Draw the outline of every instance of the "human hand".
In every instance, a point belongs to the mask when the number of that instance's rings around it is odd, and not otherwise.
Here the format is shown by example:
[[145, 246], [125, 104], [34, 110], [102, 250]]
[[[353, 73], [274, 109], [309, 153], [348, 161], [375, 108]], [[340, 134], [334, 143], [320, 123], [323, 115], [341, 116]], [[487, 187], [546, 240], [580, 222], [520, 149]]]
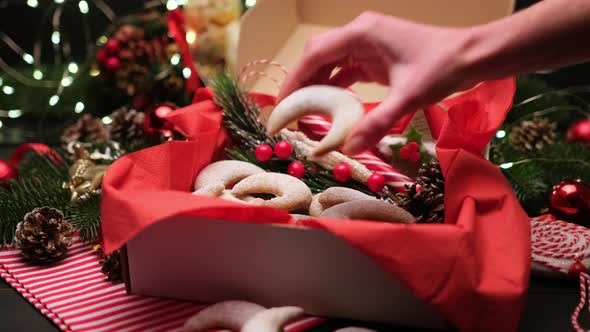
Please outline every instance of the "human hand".
[[[349, 24], [317, 36], [308, 41], [302, 58], [289, 73], [279, 95], [279, 101], [303, 86], [314, 84], [326, 84], [347, 87], [357, 82], [373, 82], [390, 86], [390, 92], [380, 105], [370, 112], [356, 125], [346, 141], [342, 151], [348, 154], [356, 154], [374, 146], [402, 116], [436, 102], [456, 91], [474, 85], [468, 78], [466, 67], [466, 51], [470, 44], [468, 29], [445, 28], [425, 25], [367, 11], [359, 16]], [[335, 68], [341, 68], [338, 72], [332, 75]]]

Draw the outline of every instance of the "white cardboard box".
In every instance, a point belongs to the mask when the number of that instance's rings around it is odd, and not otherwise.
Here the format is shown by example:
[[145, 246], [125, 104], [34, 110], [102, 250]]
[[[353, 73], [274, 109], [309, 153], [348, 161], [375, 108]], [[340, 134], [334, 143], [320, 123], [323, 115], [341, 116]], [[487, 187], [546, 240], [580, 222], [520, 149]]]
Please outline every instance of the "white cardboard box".
[[[248, 300], [268, 306], [291, 305], [302, 306], [309, 314], [384, 322], [423, 327], [442, 328], [446, 322], [431, 306], [420, 301], [396, 279], [391, 277], [366, 256], [326, 231], [284, 226], [242, 223], [218, 220], [206, 220], [187, 217], [175, 217], [152, 225], [127, 243], [123, 260], [128, 291], [135, 294], [209, 302], [236, 299]], [[306, 40], [311, 36], [347, 22], [365, 10], [372, 10], [434, 24], [463, 26], [486, 22], [512, 13], [513, 0], [492, 0], [484, 1], [462, 0], [260, 0], [243, 18], [238, 46], [237, 69], [251, 61], [264, 58], [276, 60], [287, 66], [292, 65], [300, 55]], [[353, 88], [367, 100], [379, 100], [384, 94], [384, 88], [373, 85], [360, 85]], [[266, 80], [255, 83], [255, 91], [277, 94], [276, 88]]]

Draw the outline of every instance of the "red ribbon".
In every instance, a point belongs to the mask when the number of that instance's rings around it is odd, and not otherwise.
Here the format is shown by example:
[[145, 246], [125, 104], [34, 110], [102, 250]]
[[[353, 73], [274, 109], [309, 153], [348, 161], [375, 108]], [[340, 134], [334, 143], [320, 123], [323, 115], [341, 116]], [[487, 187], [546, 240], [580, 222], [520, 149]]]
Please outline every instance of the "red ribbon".
[[186, 38], [186, 32], [184, 26], [185, 18], [183, 13], [180, 9], [176, 9], [169, 12], [167, 18], [167, 23], [169, 31], [179, 48], [181, 55], [183, 65], [190, 70], [191, 74], [186, 80], [186, 92], [191, 93], [201, 87], [199, 75], [193, 62], [192, 56]]

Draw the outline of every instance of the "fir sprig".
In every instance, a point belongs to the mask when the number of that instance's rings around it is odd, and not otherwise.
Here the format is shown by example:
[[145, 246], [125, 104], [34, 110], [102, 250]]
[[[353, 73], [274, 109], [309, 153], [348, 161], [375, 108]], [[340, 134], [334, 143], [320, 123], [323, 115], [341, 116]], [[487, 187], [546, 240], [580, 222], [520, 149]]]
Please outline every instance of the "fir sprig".
[[224, 125], [234, 142], [247, 148], [254, 149], [259, 145], [264, 143], [272, 145], [276, 144], [281, 139], [276, 137], [270, 137], [266, 134], [266, 130], [262, 124], [258, 119], [260, 112], [258, 105], [254, 102], [250, 98], [227, 73], [220, 75], [211, 83], [216, 95], [215, 103], [224, 109]]
[[39, 155], [35, 153], [28, 153], [24, 158], [21, 164], [19, 178], [8, 183], [0, 187], [0, 247], [12, 244], [17, 224], [22, 220], [26, 213], [30, 212], [35, 208], [45, 206], [52, 207], [63, 211], [69, 205], [70, 197], [70, 193], [62, 188], [64, 177], [67, 178], [67, 166], [64, 164], [56, 164], [47, 157]]
[[[590, 113], [590, 103], [587, 98], [590, 87], [574, 87], [558, 90], [547, 84], [536, 75], [528, 75], [517, 79], [517, 88], [514, 105], [502, 127], [505, 135], [500, 135], [493, 140], [491, 146], [491, 161], [500, 167], [526, 211], [531, 215], [538, 215], [549, 205], [548, 201], [552, 186], [562, 180], [580, 178], [584, 181], [590, 182], [590, 146], [582, 144], [568, 142], [565, 138], [565, 132], [572, 122]], [[520, 125], [523, 120], [528, 120], [541, 116], [546, 117], [558, 123], [558, 137], [555, 143], [544, 147], [543, 149], [523, 152], [516, 149], [510, 144], [509, 134], [513, 127]]]
[[82, 241], [89, 242], [96, 242], [99, 236], [101, 217], [100, 209], [101, 197], [99, 194], [91, 194], [88, 198], [78, 203], [70, 205], [66, 210], [65, 213], [67, 220], [79, 230]]
[[286, 173], [289, 163], [295, 160], [302, 162], [307, 172], [301, 180], [309, 186], [313, 193], [317, 193], [334, 186], [343, 186], [353, 188], [371, 195], [376, 195], [367, 189], [366, 185], [354, 180], [343, 183], [337, 182], [331, 172], [310, 160], [294, 147], [294, 158], [287, 160], [272, 159], [268, 162], [262, 164], [256, 160], [254, 153], [255, 148], [262, 143], [272, 145], [281, 140], [280, 135], [273, 137], [267, 136], [265, 127], [259, 120], [260, 108], [238, 85], [228, 74], [223, 74], [211, 83], [216, 95], [215, 103], [224, 109], [224, 126], [228, 131], [235, 145], [227, 151], [230, 158], [255, 164], [268, 171]]
[[17, 224], [24, 219], [25, 214], [38, 207], [47, 206], [58, 209], [64, 212], [65, 218], [77, 227], [83, 240], [91, 242], [97, 240], [100, 221], [100, 195], [92, 195], [86, 200], [77, 204], [70, 204], [71, 192], [63, 187], [63, 183], [69, 180], [68, 171], [70, 164], [65, 155], [59, 155], [60, 162], [55, 162], [55, 156], [49, 155], [40, 155], [34, 152], [29, 152], [25, 156], [19, 166], [19, 175], [17, 179], [0, 186], [0, 247], [13, 244], [13, 239]]

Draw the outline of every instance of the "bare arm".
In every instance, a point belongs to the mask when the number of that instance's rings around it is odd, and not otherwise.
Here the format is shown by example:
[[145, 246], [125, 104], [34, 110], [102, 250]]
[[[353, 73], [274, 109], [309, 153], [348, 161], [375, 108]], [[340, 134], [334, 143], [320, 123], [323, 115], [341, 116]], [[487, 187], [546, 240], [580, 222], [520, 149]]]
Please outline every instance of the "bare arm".
[[[473, 85], [481, 81], [573, 64], [590, 58], [590, 0], [545, 0], [540, 3], [509, 17], [479, 26], [464, 28], [451, 28], [426, 25], [376, 13], [364, 13], [347, 25], [316, 37], [309, 41], [303, 56], [286, 78], [279, 99], [283, 98], [302, 86], [313, 84], [328, 84], [340, 86], [348, 86], [356, 82], [375, 82], [390, 86], [390, 93], [379, 106], [363, 118], [350, 134], [343, 150], [350, 154], [358, 153], [375, 145], [387, 132], [398, 119], [410, 112], [436, 102], [456, 91]], [[332, 76], [333, 68], [341, 68], [340, 72]]]
[[590, 1], [584, 0], [545, 0], [527, 9], [506, 18], [484, 25], [468, 29], [467, 33], [472, 34], [473, 44], [468, 54], [467, 64], [470, 68], [469, 75], [473, 75], [473, 80], [480, 81], [527, 73], [544, 69], [550, 69], [577, 63], [590, 59]]

